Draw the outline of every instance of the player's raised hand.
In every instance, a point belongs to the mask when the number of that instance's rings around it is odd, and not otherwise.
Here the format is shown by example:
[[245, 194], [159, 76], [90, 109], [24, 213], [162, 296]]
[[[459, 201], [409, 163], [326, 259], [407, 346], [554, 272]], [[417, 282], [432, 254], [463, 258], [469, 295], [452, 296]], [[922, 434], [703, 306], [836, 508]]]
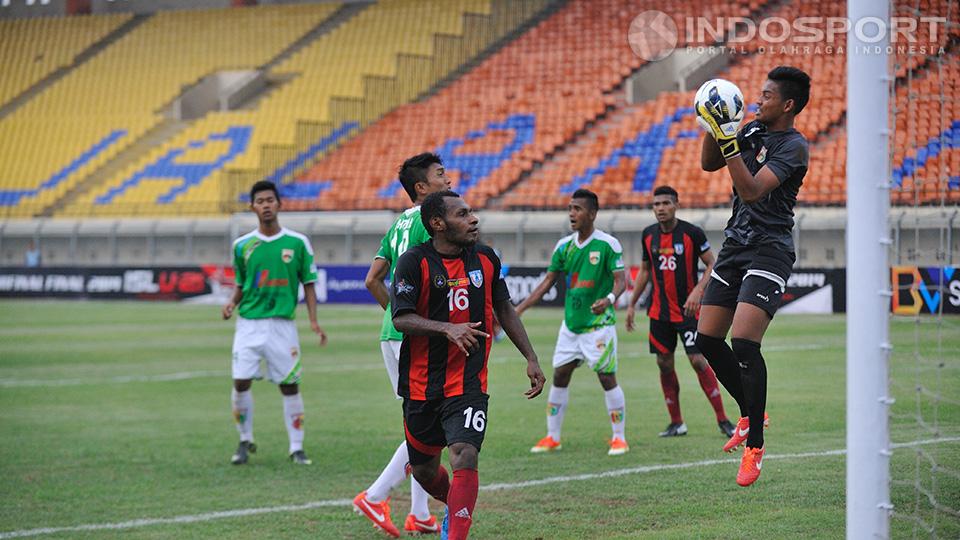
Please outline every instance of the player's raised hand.
[[535, 358], [531, 360], [528, 360], [527, 375], [530, 380], [531, 388], [523, 393], [528, 399], [533, 399], [541, 393], [545, 384], [545, 377], [539, 365], [538, 361]]
[[447, 339], [457, 345], [460, 350], [469, 355], [479, 346], [478, 337], [490, 338], [489, 334], [477, 329], [483, 322], [468, 322], [470, 323], [448, 324], [446, 332]]
[[235, 308], [235, 305], [232, 301], [223, 306], [222, 311], [222, 316], [224, 320], [230, 319]]
[[320, 325], [315, 321], [311, 321], [311, 329], [315, 334], [319, 336], [320, 340], [320, 346], [325, 346], [328, 339], [327, 335]]
[[632, 305], [628, 307], [626, 315], [626, 328], [628, 332], [632, 332], [636, 329], [635, 322], [635, 309]]

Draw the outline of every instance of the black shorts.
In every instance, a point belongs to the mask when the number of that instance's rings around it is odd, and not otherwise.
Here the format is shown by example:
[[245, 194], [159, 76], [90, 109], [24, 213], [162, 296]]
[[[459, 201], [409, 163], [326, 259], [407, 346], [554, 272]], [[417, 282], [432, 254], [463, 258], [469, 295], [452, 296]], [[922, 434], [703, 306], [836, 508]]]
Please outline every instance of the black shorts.
[[662, 321], [650, 318], [649, 342], [650, 352], [654, 354], [670, 354], [676, 350], [678, 334], [681, 338], [685, 351], [688, 355], [700, 353], [695, 343], [697, 328], [697, 319], [690, 317], [686, 317], [680, 322]]
[[403, 406], [405, 433], [411, 466], [426, 463], [442, 452], [443, 448], [461, 442], [470, 444], [480, 451], [484, 437], [487, 418], [488, 396], [484, 394], [472, 394], [424, 401], [404, 399]]
[[766, 311], [772, 318], [782, 302], [782, 297], [795, 260], [794, 252], [771, 246], [746, 246], [725, 242], [714, 266], [701, 303], [705, 305], [714, 305], [735, 309], [738, 302], [752, 304]]

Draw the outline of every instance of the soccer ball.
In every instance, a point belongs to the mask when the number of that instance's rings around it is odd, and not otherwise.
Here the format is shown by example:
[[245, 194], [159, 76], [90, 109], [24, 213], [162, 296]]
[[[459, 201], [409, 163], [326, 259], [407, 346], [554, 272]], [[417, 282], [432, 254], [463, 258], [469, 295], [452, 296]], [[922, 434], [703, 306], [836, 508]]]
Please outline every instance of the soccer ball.
[[739, 88], [730, 81], [722, 79], [711, 79], [704, 83], [698, 90], [694, 99], [694, 107], [699, 125], [708, 133], [712, 132], [707, 122], [700, 116], [699, 105], [703, 103], [712, 104], [721, 114], [721, 118], [718, 123], [724, 135], [732, 137], [736, 134], [744, 117], [745, 109], [743, 95]]

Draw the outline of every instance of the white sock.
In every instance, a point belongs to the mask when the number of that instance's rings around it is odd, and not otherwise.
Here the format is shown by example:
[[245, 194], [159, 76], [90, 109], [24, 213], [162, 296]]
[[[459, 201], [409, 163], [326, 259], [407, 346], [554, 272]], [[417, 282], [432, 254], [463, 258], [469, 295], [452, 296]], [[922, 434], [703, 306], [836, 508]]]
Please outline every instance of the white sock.
[[292, 396], [283, 395], [283, 406], [285, 423], [289, 439], [289, 454], [303, 449], [304, 431], [303, 426], [304, 406], [301, 394], [298, 393]]
[[381, 502], [389, 496], [391, 490], [403, 482], [406, 477], [405, 467], [409, 461], [407, 446], [405, 440], [399, 446], [388, 463], [379, 476], [367, 490], [367, 498], [372, 502]]
[[418, 520], [425, 521], [430, 518], [430, 513], [428, 504], [430, 497], [429, 495], [416, 480], [411, 474], [411, 512]]
[[557, 387], [551, 385], [548, 398], [547, 425], [548, 431], [548, 435], [556, 441], [560, 442], [561, 429], [565, 412], [567, 407], [569, 393], [569, 389], [565, 387], [561, 388]]
[[251, 389], [240, 393], [234, 387], [231, 394], [232, 410], [235, 423], [241, 441], [253, 441], [253, 421], [254, 403]]
[[613, 437], [625, 440], [625, 398], [621, 387], [618, 386], [605, 392], [605, 400], [612, 425]]

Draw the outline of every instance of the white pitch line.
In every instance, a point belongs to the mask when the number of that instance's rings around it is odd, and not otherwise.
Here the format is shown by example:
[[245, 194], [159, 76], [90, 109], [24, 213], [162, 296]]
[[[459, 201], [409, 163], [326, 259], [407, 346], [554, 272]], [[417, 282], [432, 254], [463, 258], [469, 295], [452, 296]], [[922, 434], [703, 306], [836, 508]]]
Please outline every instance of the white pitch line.
[[[112, 523], [90, 524], [62, 527], [48, 527], [4, 532], [0, 532], [0, 540], [66, 532], [131, 529], [154, 525], [194, 523], [230, 518], [281, 512], [292, 512], [325, 507], [347, 507], [353, 504], [351, 499], [334, 499], [309, 502], [303, 504], [241, 509], [171, 517], [167, 518], [148, 518]], [[577, 475], [550, 477], [536, 480], [508, 483], [491, 484], [480, 486], [480, 491], [499, 491], [561, 483], [616, 477], [629, 475], [723, 464], [737, 463], [738, 459], [716, 459], [674, 464], [663, 464], [613, 470], [597, 473], [588, 473]], [[766, 455], [764, 460], [780, 460], [835, 456], [846, 454], [845, 448], [826, 451], [773, 455]], [[900, 448], [960, 441], [960, 436], [892, 444], [892, 448]]]
[[[136, 382], [163, 382], [188, 380], [192, 379], [229, 376], [228, 371], [208, 371], [193, 371], [151, 375], [128, 375], [103, 378], [39, 379], [0, 379], [0, 388], [37, 387], [57, 387], [96, 384], [118, 384]], [[335, 366], [327, 366], [317, 365], [307, 368], [307, 373], [325, 373], [379, 370], [384, 369], [382, 364], [354, 364]], [[764, 348], [768, 351], [803, 351], [823, 349], [827, 346], [814, 344], [803, 344], [799, 345], [772, 345]], [[496, 357], [491, 359], [490, 363], [499, 364], [519, 360], [519, 357]], [[625, 358], [644, 358], [652, 355], [646, 354], [629, 352], [619, 354]]]

